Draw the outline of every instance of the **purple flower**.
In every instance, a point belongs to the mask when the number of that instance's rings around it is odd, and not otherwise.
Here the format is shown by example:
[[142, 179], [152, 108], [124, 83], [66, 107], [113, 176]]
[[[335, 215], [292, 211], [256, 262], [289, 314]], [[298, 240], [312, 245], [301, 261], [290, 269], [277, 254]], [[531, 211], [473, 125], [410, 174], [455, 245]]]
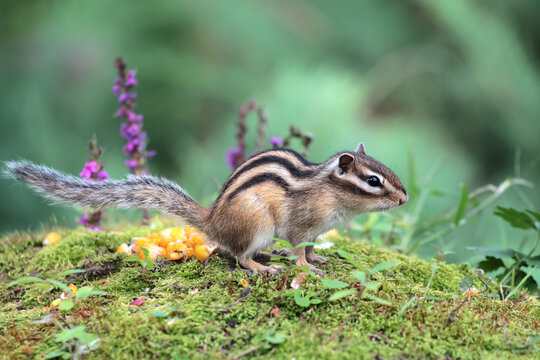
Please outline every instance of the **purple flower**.
[[112, 87], [112, 91], [115, 96], [118, 96], [120, 92], [120, 87], [117, 85], [116, 85]]
[[149, 159], [155, 156], [157, 152], [155, 150], [151, 150], [147, 152], [147, 158]]
[[90, 179], [97, 171], [97, 165], [96, 161], [86, 162], [83, 169], [79, 175], [82, 177], [86, 179]]
[[225, 157], [225, 159], [227, 163], [230, 168], [234, 169], [240, 164], [238, 164], [242, 158], [243, 155], [242, 150], [239, 145], [238, 147], [229, 149]]
[[123, 118], [129, 116], [129, 112], [130, 113], [126, 108], [122, 107], [118, 109], [116, 114], [118, 115], [116, 116]]
[[88, 229], [98, 231], [103, 231], [102, 228], [98, 227], [100, 226], [89, 225], [88, 228]]
[[122, 78], [118, 77], [116, 79], [115, 77], [114, 83], [117, 85], [121, 85], [122, 83]]
[[143, 120], [143, 115], [138, 114], [131, 112], [129, 112], [127, 117], [128, 121], [132, 122], [141, 123]]
[[275, 146], [279, 146], [283, 143], [283, 139], [278, 137], [271, 137], [270, 139], [270, 143]]
[[134, 160], [132, 159], [129, 159], [125, 160], [125, 165], [129, 167], [132, 171], [133, 170], [138, 167], [138, 163]]
[[83, 214], [79, 220], [79, 222], [81, 225], [85, 225], [88, 224], [88, 218], [87, 214]]
[[125, 132], [130, 137], [135, 137], [139, 134], [140, 130], [138, 126], [135, 124], [128, 126]]
[[110, 178], [109, 177], [109, 176], [107, 172], [105, 171], [107, 170], [102, 170], [97, 173], [97, 176], [99, 180], [104, 181]]
[[124, 103], [135, 98], [137, 96], [133, 93], [123, 93], [118, 97], [118, 101], [121, 103]]

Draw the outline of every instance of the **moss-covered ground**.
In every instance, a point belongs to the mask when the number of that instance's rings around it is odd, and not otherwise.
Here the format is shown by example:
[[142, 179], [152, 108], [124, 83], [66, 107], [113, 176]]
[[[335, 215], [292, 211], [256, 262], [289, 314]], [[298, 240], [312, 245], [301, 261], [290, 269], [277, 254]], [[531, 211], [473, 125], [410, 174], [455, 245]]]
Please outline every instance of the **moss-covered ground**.
[[[498, 286], [490, 284], [482, 296], [465, 297], [459, 288], [460, 280], [468, 275], [479, 290], [484, 287], [469, 265], [450, 265], [438, 261], [428, 292], [424, 294], [432, 274], [433, 262], [406, 256], [356, 240], [340, 237], [331, 239], [336, 245], [318, 252], [330, 261], [323, 268], [327, 278], [347, 281], [355, 289], [361, 290], [350, 272], [356, 268], [336, 253], [337, 248], [347, 251], [367, 270], [384, 261], [399, 261], [398, 265], [371, 275], [380, 285], [370, 293], [390, 303], [385, 305], [368, 298], [352, 295], [331, 302], [328, 297], [337, 290], [326, 288], [318, 278], [308, 276], [300, 288], [306, 294], [311, 291], [322, 302], [305, 307], [297, 305], [293, 296], [286, 296], [296, 272], [275, 276], [248, 274], [240, 268], [230, 268], [230, 259], [218, 253], [203, 264], [194, 258], [186, 262], [160, 261], [144, 280], [139, 263], [122, 261], [125, 255], [115, 253], [116, 247], [137, 235], [144, 235], [157, 229], [126, 226], [122, 232], [100, 232], [79, 230], [48, 229], [37, 233], [11, 233], [0, 239], [0, 358], [42, 358], [63, 344], [55, 341], [62, 329], [85, 324], [86, 332], [100, 337], [99, 347], [84, 356], [90, 359], [187, 359], [208, 358], [317, 359], [328, 358], [351, 359], [490, 359], [540, 358], [538, 338], [540, 309], [536, 299], [524, 294], [505, 302], [500, 299]], [[34, 283], [7, 287], [8, 283], [23, 276], [51, 277], [63, 271], [76, 268], [88, 271], [59, 279], [65, 283], [92, 287], [108, 294], [78, 300], [70, 311], [52, 311], [54, 321], [35, 322], [50, 314], [44, 308], [61, 294], [58, 288], [43, 293]], [[48, 230], [57, 230], [63, 238], [59, 244], [42, 247], [41, 242]], [[400, 314], [400, 309], [414, 296], [419, 296]], [[136, 299], [146, 299], [140, 306], [130, 304]], [[241, 284], [246, 279], [249, 289]]]

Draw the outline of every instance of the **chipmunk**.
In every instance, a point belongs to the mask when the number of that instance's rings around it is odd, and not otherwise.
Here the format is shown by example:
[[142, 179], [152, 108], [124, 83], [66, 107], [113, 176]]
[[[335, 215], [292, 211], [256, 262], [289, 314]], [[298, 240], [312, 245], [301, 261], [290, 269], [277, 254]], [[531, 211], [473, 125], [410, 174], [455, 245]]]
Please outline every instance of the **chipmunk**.
[[[236, 169], [223, 186], [219, 195], [210, 208], [202, 207], [178, 185], [168, 180], [147, 175], [130, 176], [126, 179], [91, 182], [25, 161], [6, 162], [5, 175], [27, 184], [41, 194], [58, 202], [99, 209], [111, 206], [123, 208], [154, 208], [165, 214], [177, 216], [203, 232], [210, 243], [214, 243], [237, 258], [241, 265], [254, 271], [278, 274], [283, 268], [276, 265], [266, 266], [253, 260], [253, 255], [271, 245], [271, 238], [284, 238], [294, 246], [304, 242], [314, 241], [318, 235], [346, 222], [361, 213], [385, 210], [404, 204], [408, 199], [407, 192], [394, 172], [376, 160], [366, 155], [365, 147], [361, 142], [354, 151], [341, 152], [320, 163], [312, 163], [293, 150], [282, 148], [268, 150], [254, 155]], [[319, 269], [311, 263], [324, 264], [327, 260], [315, 254], [312, 245], [293, 250], [297, 266], [304, 266], [320, 273]]]

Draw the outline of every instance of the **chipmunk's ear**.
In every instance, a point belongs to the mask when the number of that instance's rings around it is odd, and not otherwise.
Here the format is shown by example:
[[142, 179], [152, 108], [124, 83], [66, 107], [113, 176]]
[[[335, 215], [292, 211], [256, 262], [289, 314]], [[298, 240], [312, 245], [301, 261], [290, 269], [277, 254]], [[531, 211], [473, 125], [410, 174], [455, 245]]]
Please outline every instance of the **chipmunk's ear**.
[[360, 153], [361, 154], [366, 155], [366, 150], [364, 145], [363, 142], [360, 142], [355, 150], [356, 153]]
[[338, 167], [340, 170], [340, 174], [342, 174], [350, 172], [353, 168], [354, 164], [354, 157], [349, 154], [344, 154], [340, 155], [338, 163]]

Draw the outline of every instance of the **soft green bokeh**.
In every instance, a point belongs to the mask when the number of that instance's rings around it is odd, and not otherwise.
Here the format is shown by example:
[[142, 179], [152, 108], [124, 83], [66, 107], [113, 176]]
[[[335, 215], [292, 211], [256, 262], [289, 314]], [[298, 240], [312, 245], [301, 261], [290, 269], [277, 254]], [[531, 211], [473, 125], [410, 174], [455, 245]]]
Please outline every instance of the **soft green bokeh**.
[[[118, 120], [112, 117], [118, 105], [110, 90], [115, 76], [113, 61], [119, 55], [138, 73], [138, 110], [143, 114], [150, 141], [148, 148], [159, 151], [150, 164], [151, 172], [176, 180], [197, 199], [209, 202], [217, 191], [214, 179], [221, 184], [230, 172], [223, 159], [228, 147], [233, 147], [237, 107], [252, 98], [263, 105], [269, 120], [268, 136], [284, 136], [292, 124], [311, 132], [315, 138], [309, 158], [319, 162], [335, 152], [354, 148], [360, 140], [365, 142], [368, 153], [393, 168], [407, 186], [407, 152], [413, 151], [420, 176], [425, 177], [441, 156], [445, 160], [433, 185], [451, 196], [430, 202], [427, 215], [442, 213], [458, 200], [460, 182], [472, 189], [487, 183], [499, 183], [516, 172], [515, 152], [520, 150], [520, 175], [540, 185], [539, 154], [540, 125], [539, 22], [540, 5], [537, 1], [491, 2], [456, 0], [330, 2], [326, 1], [143, 1], [62, 1], [4, 2], [0, 7], [0, 78], [0, 161], [24, 158], [78, 175], [88, 155], [86, 144], [94, 133], [106, 150], [104, 158], [108, 172], [117, 179], [126, 173]], [[55, 216], [61, 224], [74, 225], [78, 210], [51, 206], [24, 187], [1, 180], [0, 231], [35, 227]], [[473, 254], [463, 251], [465, 245], [495, 246], [515, 235], [488, 211], [477, 222], [445, 238], [444, 248], [455, 251], [454, 261], [467, 259]], [[524, 189], [519, 197], [514, 191], [502, 197], [499, 204], [532, 209], [540, 201], [539, 191]], [[520, 248], [520, 242], [511, 240], [505, 244]], [[422, 255], [428, 256], [436, 250], [430, 246]], [[255, 117], [247, 119], [253, 133]]]

